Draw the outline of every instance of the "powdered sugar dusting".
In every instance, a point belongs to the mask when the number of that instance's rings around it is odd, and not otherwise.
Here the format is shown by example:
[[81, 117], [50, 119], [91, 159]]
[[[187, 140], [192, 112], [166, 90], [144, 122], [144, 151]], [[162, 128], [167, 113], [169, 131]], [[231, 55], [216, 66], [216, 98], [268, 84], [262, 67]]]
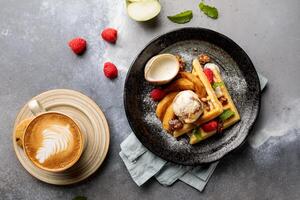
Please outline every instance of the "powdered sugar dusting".
[[[147, 83], [145, 83], [145, 89], [142, 94], [142, 98], [144, 111], [144, 120], [145, 122], [156, 126], [159, 127], [161, 126], [161, 122], [160, 121], [156, 116], [155, 111], [157, 104], [157, 102], [153, 101], [150, 96], [150, 92], [154, 87]], [[149, 86], [146, 86], [147, 85]]]
[[[160, 121], [153, 112], [146, 112], [144, 118], [146, 122], [150, 124], [159, 126], [161, 123]], [[149, 93], [144, 93], [145, 96], [143, 100], [143, 103], [149, 106], [149, 109], [154, 110], [156, 109], [157, 103], [151, 99], [150, 94], [149, 96], [150, 91]]]
[[146, 114], [144, 119], [145, 119], [146, 122], [153, 125], [157, 125], [161, 124], [161, 123], [158, 118], [151, 113], [147, 113], [149, 114]]

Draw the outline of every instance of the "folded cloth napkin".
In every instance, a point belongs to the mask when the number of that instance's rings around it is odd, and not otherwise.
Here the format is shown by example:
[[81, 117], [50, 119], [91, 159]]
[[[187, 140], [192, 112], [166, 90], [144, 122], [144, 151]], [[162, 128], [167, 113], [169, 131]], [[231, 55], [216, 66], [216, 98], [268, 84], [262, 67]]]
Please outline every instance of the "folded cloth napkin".
[[[179, 180], [193, 187], [201, 192], [205, 187], [216, 167], [218, 163], [218, 161], [205, 166], [199, 166], [195, 167], [178, 165], [164, 160], [147, 150], [140, 142], [132, 132], [121, 144], [121, 151], [119, 154], [131, 176], [135, 183], [140, 186], [150, 179], [150, 178], [155, 177], [159, 183], [165, 186], [169, 186], [178, 180]], [[259, 74], [259, 78], [261, 86], [261, 91], [266, 85], [268, 80], [263, 76]]]

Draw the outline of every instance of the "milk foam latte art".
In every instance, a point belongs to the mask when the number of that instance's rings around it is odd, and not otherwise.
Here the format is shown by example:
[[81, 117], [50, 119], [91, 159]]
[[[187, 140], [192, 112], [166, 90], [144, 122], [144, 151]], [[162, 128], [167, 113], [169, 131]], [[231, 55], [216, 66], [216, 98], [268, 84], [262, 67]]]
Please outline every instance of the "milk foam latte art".
[[73, 120], [67, 116], [60, 113], [52, 112], [47, 112], [39, 115], [34, 119], [32, 121], [27, 128], [24, 135], [24, 149], [27, 155], [34, 164], [40, 168], [49, 171], [61, 171], [66, 169], [73, 165], [79, 158], [82, 152], [83, 146], [82, 138], [81, 133], [79, 128]]
[[66, 150], [71, 142], [73, 138], [72, 134], [69, 129], [70, 127], [69, 125], [65, 126], [55, 125], [53, 125], [46, 129], [42, 132], [43, 140], [42, 145], [38, 150], [36, 154], [36, 158], [40, 163], [44, 163], [46, 159], [47, 159], [51, 156]]

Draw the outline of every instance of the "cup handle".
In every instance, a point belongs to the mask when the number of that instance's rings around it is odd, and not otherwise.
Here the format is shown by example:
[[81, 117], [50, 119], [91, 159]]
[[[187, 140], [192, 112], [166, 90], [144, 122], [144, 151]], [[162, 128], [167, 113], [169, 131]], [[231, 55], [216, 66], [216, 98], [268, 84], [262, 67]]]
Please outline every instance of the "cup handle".
[[42, 107], [41, 103], [37, 100], [34, 99], [32, 100], [28, 103], [28, 106], [30, 110], [34, 116], [38, 115], [39, 113], [46, 112], [46, 110]]

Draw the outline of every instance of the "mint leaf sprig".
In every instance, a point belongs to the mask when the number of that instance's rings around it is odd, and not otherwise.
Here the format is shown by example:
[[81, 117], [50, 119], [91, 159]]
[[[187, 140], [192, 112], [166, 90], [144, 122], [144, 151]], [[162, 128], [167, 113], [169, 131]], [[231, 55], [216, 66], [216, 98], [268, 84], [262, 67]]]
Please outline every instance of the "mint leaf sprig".
[[206, 5], [203, 1], [199, 3], [199, 7], [201, 11], [209, 17], [213, 19], [217, 19], [218, 17], [218, 12], [217, 8], [213, 7], [214, 6]]
[[235, 113], [229, 108], [225, 110], [224, 110], [222, 114], [219, 116], [220, 120], [224, 122], [225, 121], [235, 115]]
[[224, 86], [224, 82], [214, 82], [212, 85], [213, 89], [215, 89], [220, 86]]
[[193, 15], [192, 10], [188, 10], [184, 11], [178, 14], [172, 16], [168, 16], [168, 19], [175, 23], [182, 24], [189, 22], [193, 17]]

